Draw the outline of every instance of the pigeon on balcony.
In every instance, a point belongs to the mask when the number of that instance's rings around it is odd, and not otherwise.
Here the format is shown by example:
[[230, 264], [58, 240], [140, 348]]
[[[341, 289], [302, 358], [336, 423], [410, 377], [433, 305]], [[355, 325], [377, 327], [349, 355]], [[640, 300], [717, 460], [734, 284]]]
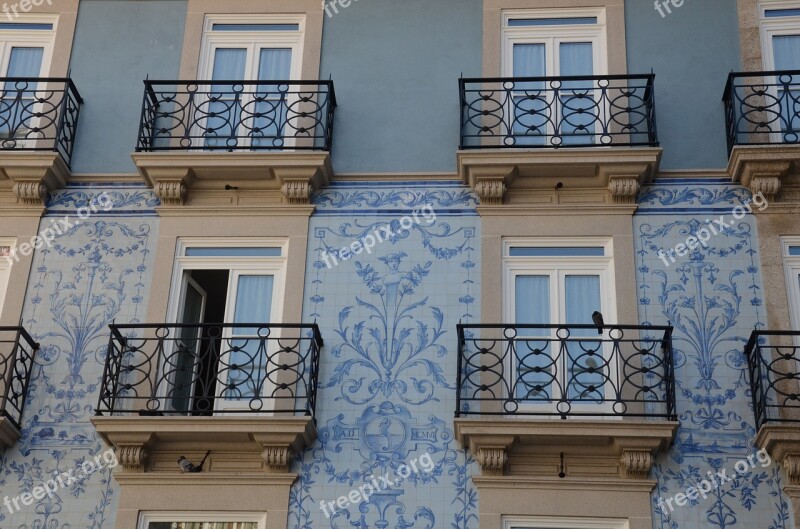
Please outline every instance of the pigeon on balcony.
[[603, 332], [602, 327], [604, 326], [604, 322], [603, 315], [598, 311], [594, 311], [592, 315], [592, 320], [595, 325], [597, 325], [598, 330], [598, 334], [602, 334]]
[[183, 456], [179, 457], [178, 461], [177, 461], [181, 469], [182, 473], [195, 473], [202, 472], [204, 464], [210, 453], [208, 450], [199, 465], [194, 465]]

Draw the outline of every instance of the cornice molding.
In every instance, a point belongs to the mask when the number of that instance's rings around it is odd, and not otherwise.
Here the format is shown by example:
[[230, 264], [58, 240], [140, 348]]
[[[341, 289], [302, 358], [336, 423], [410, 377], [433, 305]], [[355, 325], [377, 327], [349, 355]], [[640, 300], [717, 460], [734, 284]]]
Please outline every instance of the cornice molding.
[[[730, 155], [727, 173], [731, 180], [748, 188], [755, 194], [762, 193], [770, 203], [800, 204], [800, 145], [764, 145], [762, 146], [735, 146]], [[771, 208], [766, 208], [763, 213], [769, 213]]]
[[11, 209], [19, 211], [32, 211], [43, 212], [46, 205], [48, 193], [65, 186], [70, 177], [69, 169], [59, 153], [53, 152], [0, 151], [0, 188], [5, 187], [10, 189], [12, 196], [7, 200], [3, 201], [3, 209]]

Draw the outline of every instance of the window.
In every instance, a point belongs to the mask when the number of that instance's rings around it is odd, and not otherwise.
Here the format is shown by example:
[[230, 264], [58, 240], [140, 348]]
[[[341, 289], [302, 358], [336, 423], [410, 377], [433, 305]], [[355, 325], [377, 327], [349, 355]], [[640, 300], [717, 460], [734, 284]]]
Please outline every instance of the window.
[[12, 252], [14, 245], [14, 241], [10, 240], [0, 239], [0, 315], [2, 311], [9, 280], [12, 261]]
[[[55, 36], [55, 16], [24, 16], [25, 23], [0, 23], [0, 77], [21, 78], [32, 78], [43, 77], [49, 68]], [[0, 98], [0, 141], [12, 138], [32, 139], [31, 130], [40, 125], [41, 118], [36, 118], [36, 113], [40, 111], [40, 104], [35, 103], [34, 95], [37, 89], [45, 89], [45, 86], [25, 81], [5, 80]]]
[[541, 517], [503, 517], [503, 522], [502, 529], [629, 529], [629, 522], [625, 520], [592, 519], [582, 518]]
[[256, 514], [210, 513], [205, 513], [191, 514], [165, 513], [141, 513], [140, 518], [139, 529], [265, 529], [265, 516]]
[[790, 312], [791, 325], [793, 329], [800, 329], [800, 237], [782, 237], [783, 257]]
[[[617, 320], [614, 296], [612, 246], [610, 241], [605, 239], [511, 240], [504, 241], [504, 320], [519, 325], [593, 325], [592, 315], [596, 311], [602, 313], [607, 324]], [[610, 353], [598, 338], [598, 329], [570, 329], [567, 350], [562, 350], [559, 340], [566, 337], [563, 331], [544, 329], [518, 329], [515, 357], [506, 371], [512, 375], [514, 397], [521, 405], [552, 406], [561, 399], [570, 401], [573, 410], [604, 404], [607, 398], [605, 385], [615, 371]], [[586, 354], [591, 349], [602, 354]]]
[[[274, 352], [267, 349], [256, 327], [225, 328], [219, 336], [215, 330], [201, 327], [205, 324], [251, 324], [260, 325], [280, 323], [285, 277], [286, 241], [273, 239], [244, 240], [228, 239], [180, 240], [169, 310], [174, 322], [188, 326], [177, 330], [176, 350], [168, 357], [173, 368], [172, 379], [168, 380], [170, 401], [165, 404], [168, 409], [196, 414], [247, 408], [251, 400], [272, 393], [266, 373], [268, 356]], [[205, 354], [209, 346], [219, 354]], [[277, 338], [279, 334], [271, 334], [270, 338]]]
[[[605, 9], [571, 9], [565, 10], [503, 11], [503, 75], [507, 77], [529, 78], [603, 75], [607, 72], [606, 58]], [[553, 135], [553, 145], [594, 144], [596, 122], [598, 117], [596, 86], [592, 80], [566, 80], [555, 82], [533, 80], [515, 83], [508, 114], [514, 122], [510, 125], [516, 144], [543, 145]]]
[[[761, 4], [761, 32], [763, 63], [764, 71], [800, 70], [800, 2], [774, 1], [765, 0]], [[773, 129], [776, 133], [772, 141], [781, 142], [781, 132], [787, 140], [796, 141], [797, 134], [800, 133], [800, 116], [797, 111], [797, 102], [800, 97], [800, 78], [796, 76], [780, 76], [768, 77], [765, 81], [769, 86], [769, 97], [780, 101], [781, 113], [780, 119], [772, 119]]]
[[199, 69], [200, 78], [220, 82], [211, 86], [207, 101], [200, 103], [207, 106], [205, 122], [199, 126], [205, 130], [206, 147], [224, 147], [229, 138], [244, 138], [253, 147], [285, 147], [291, 140], [284, 138], [288, 111], [296, 101], [288, 92], [290, 88], [286, 85], [272, 84], [237, 86], [225, 81], [284, 81], [300, 79], [305, 16], [292, 15], [273, 15], [268, 17], [210, 16], [206, 18]]

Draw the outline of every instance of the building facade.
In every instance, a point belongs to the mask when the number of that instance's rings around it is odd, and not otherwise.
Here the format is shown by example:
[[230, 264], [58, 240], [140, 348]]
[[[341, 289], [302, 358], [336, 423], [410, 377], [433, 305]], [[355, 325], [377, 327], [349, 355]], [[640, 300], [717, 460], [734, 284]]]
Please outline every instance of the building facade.
[[800, 527], [800, 38], [800, 0], [405, 0], [24, 0], [3, 6], [0, 25], [0, 418], [0, 527], [12, 529], [707, 529]]

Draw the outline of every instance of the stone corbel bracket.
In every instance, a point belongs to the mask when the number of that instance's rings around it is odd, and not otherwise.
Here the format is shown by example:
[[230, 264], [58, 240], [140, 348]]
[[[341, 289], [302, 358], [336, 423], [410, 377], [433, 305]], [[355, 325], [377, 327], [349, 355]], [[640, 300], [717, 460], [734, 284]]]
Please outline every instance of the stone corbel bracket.
[[732, 181], [738, 183], [748, 188], [755, 194], [761, 193], [770, 202], [779, 202], [784, 201], [791, 196], [795, 202], [800, 202], [800, 173], [798, 166], [800, 162], [800, 145], [769, 145], [767, 146], [735, 146], [731, 153], [728, 166], [728, 173]]
[[70, 175], [69, 169], [60, 154], [52, 152], [37, 153], [27, 152], [8, 152], [2, 151], [0, 155], [0, 181], [6, 180], [11, 183], [11, 190], [18, 205], [24, 208], [40, 209], [46, 207], [48, 193], [65, 186]]
[[469, 449], [481, 467], [482, 475], [500, 476], [504, 475], [505, 468], [508, 458], [507, 452], [515, 440], [515, 436], [478, 436], [469, 437], [468, 446], [464, 447]]

